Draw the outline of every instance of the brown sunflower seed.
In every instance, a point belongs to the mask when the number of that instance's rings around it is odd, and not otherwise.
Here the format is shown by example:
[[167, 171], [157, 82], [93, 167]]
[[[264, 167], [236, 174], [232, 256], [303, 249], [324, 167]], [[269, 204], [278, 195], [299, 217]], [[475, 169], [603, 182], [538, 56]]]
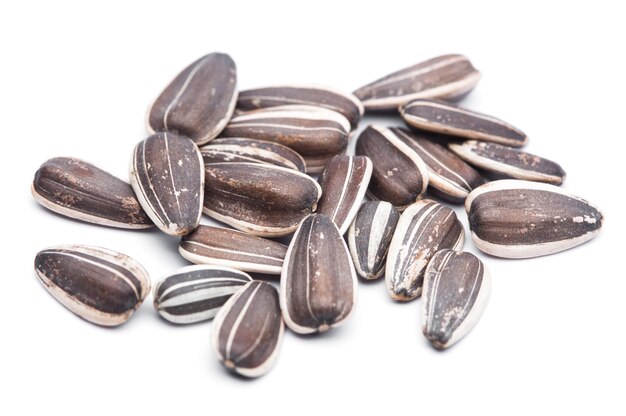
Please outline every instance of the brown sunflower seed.
[[400, 106], [412, 100], [420, 98], [427, 98], [458, 99], [471, 91], [480, 79], [480, 74], [465, 56], [455, 54], [439, 56], [393, 73], [358, 89], [354, 93], [362, 102], [366, 110], [371, 111], [396, 109]]
[[350, 124], [346, 118], [337, 112], [319, 107], [294, 105], [274, 107], [253, 111], [233, 117], [222, 133], [222, 137], [243, 137], [276, 142], [291, 148], [302, 156], [306, 163], [306, 172], [311, 173], [317, 173], [322, 171], [327, 161], [336, 155], [344, 153], [347, 147], [350, 130]]
[[102, 248], [78, 245], [63, 245], [49, 248], [39, 252], [36, 256], [34, 264], [35, 270], [41, 282], [51, 295], [72, 312], [86, 320], [99, 325], [108, 326], [117, 326], [127, 321], [144, 300], [150, 289], [150, 281], [147, 273], [143, 267], [133, 259], [123, 254]]
[[204, 211], [207, 215], [248, 233], [261, 236], [282, 236], [292, 233], [306, 216], [315, 210], [322, 192], [318, 183], [310, 177], [300, 172], [275, 166], [246, 163], [216, 163], [205, 166], [206, 172]]
[[277, 359], [284, 332], [284, 325], [281, 315], [278, 294], [275, 288], [269, 283], [258, 281], [251, 281], [231, 297], [221, 308], [215, 318], [212, 331], [212, 342], [213, 348], [222, 364], [230, 370], [247, 377], [258, 377], [269, 371]]
[[528, 258], [556, 253], [579, 245], [593, 238], [601, 229], [603, 216], [599, 209], [588, 202], [554, 185], [518, 180], [499, 180], [484, 185], [476, 189], [468, 196], [465, 205], [473, 240], [479, 249], [494, 256], [509, 258]]
[[190, 232], [198, 226], [201, 214], [204, 191], [204, 167], [201, 155], [196, 145], [190, 139], [170, 133], [157, 133], [150, 136], [135, 147], [130, 167], [130, 182], [140, 203], [146, 212], [158, 227], [164, 232], [170, 235], [179, 236]]
[[323, 86], [305, 85], [279, 85], [240, 91], [237, 103], [237, 109], [245, 111], [285, 105], [307, 105], [323, 107], [338, 112], [348, 119], [353, 129], [356, 127], [364, 111], [363, 106], [359, 99], [352, 94], [344, 93], [328, 87]]
[[349, 230], [348, 243], [352, 257], [357, 273], [362, 277], [369, 280], [377, 279], [383, 275], [385, 263], [389, 246], [400, 215], [390, 202], [377, 201], [375, 202], [365, 202], [361, 207]]
[[445, 249], [438, 252], [432, 257], [425, 271], [423, 290], [423, 302], [422, 311], [423, 319], [422, 332], [435, 348], [444, 349], [454, 344], [469, 332], [476, 324], [485, 309], [490, 293], [490, 277], [482, 262], [473, 254]]
[[322, 196], [318, 204], [316, 212], [328, 216], [337, 226], [342, 235], [346, 232], [358, 210], [368, 187], [372, 172], [372, 164], [369, 158], [364, 156], [342, 156], [335, 157], [329, 161], [319, 181], [322, 189]]
[[312, 214], [303, 221], [291, 241], [285, 260], [280, 283], [280, 300], [285, 322], [290, 329], [297, 333], [306, 334], [325, 331], [344, 322], [352, 312], [356, 303], [356, 276], [350, 255], [345, 243], [335, 224], [327, 216], [320, 214]]
[[173, 323], [184, 324], [199, 322], [213, 318], [229, 298], [246, 284], [252, 281], [251, 277], [247, 274], [238, 270], [226, 267], [199, 265], [184, 267], [169, 275], [157, 284], [154, 289], [154, 307], [162, 318]]
[[31, 190], [32, 194], [38, 203], [55, 212], [68, 217], [88, 222], [115, 227], [131, 229], [149, 228], [154, 225], [141, 206], [129, 184], [87, 162], [75, 158], [57, 157], [47, 161], [36, 171]]
[[436, 252], [442, 249], [456, 249], [462, 247], [464, 239], [464, 229], [453, 210], [432, 200], [420, 200], [407, 208], [400, 217], [389, 248], [385, 274], [388, 292], [394, 300], [403, 301], [408, 301], [420, 296], [422, 288], [424, 271], [429, 261]]
[[430, 191], [435, 195], [449, 202], [456, 203], [462, 203], [472, 189], [483, 184], [485, 180], [479, 173], [464, 161], [442, 145], [431, 140], [427, 134], [417, 134], [401, 128], [391, 128], [392, 133], [417, 153], [428, 167]]
[[367, 156], [372, 162], [373, 170], [367, 194], [373, 199], [388, 201], [401, 210], [421, 197], [426, 190], [429, 181], [428, 170], [426, 165], [418, 154], [402, 141], [399, 137], [386, 127], [369, 125], [360, 135], [356, 144], [355, 155]]
[[211, 53], [197, 60], [182, 71], [165, 89], [148, 110], [147, 121], [148, 129], [151, 133], [165, 131], [179, 134], [190, 138], [196, 143], [200, 145], [208, 142], [219, 135], [228, 122], [233, 113], [237, 99], [236, 82], [236, 65], [229, 55], [221, 53]]
[[511, 125], [497, 118], [469, 110], [452, 104], [437, 100], [415, 100], [402, 107], [400, 111], [403, 118], [408, 125], [417, 129], [424, 130], [466, 138], [494, 142], [516, 147], [524, 146], [529, 139], [523, 132]]
[[245, 162], [252, 163], [269, 164], [305, 172], [305, 163], [303, 158], [295, 151], [287, 147], [277, 143], [253, 139], [241, 138], [221, 138], [213, 140], [211, 143], [200, 148], [201, 153], [205, 164], [228, 162], [233, 163]]
[[560, 185], [566, 176], [565, 171], [556, 162], [507, 146], [491, 143], [470, 140], [460, 144], [454, 143], [447, 144], [450, 150], [469, 163], [484, 170], [512, 178], [550, 183]]
[[280, 243], [231, 229], [200, 225], [196, 230], [181, 239], [179, 251], [182, 256], [193, 263], [231, 267], [245, 271], [272, 274], [281, 274], [284, 258], [287, 250], [286, 246]]

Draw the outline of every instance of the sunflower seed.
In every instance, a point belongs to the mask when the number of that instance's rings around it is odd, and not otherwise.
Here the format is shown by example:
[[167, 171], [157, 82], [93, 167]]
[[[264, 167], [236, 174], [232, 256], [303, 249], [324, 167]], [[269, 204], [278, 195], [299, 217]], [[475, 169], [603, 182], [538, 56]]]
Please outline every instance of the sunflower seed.
[[367, 189], [372, 173], [372, 164], [369, 158], [364, 156], [337, 156], [329, 161], [319, 181], [321, 185], [322, 193], [316, 212], [326, 215], [336, 224], [342, 235], [346, 232], [358, 210]]
[[407, 208], [400, 217], [389, 248], [385, 274], [388, 291], [392, 299], [400, 301], [408, 301], [420, 296], [422, 289], [424, 270], [431, 257], [438, 251], [442, 249], [456, 249], [462, 247], [464, 239], [464, 229], [453, 210], [432, 200], [420, 200]]
[[362, 277], [369, 280], [377, 279], [383, 275], [385, 263], [389, 246], [400, 215], [393, 205], [387, 202], [378, 201], [374, 202], [364, 202], [349, 229], [348, 242], [353, 261], [357, 272]]
[[167, 234], [174, 236], [179, 236], [190, 232], [198, 226], [201, 214], [204, 191], [204, 167], [201, 155], [197, 147], [190, 139], [170, 133], [156, 133], [136, 145], [131, 159], [130, 172], [130, 183], [139, 201], [146, 212], [158, 227]]
[[169, 275], [157, 284], [154, 289], [154, 306], [157, 311], [165, 320], [179, 324], [186, 324], [198, 322], [213, 318], [221, 306], [236, 292], [253, 279], [247, 274], [235, 269], [224, 267], [200, 265], [202, 266], [187, 266]]
[[306, 216], [315, 210], [322, 192], [318, 183], [310, 177], [300, 172], [275, 166], [246, 163], [214, 163], [206, 166], [206, 197], [204, 203], [204, 211], [207, 215], [248, 233], [261, 236], [282, 236], [292, 233]]
[[214, 321], [212, 332], [212, 345], [219, 359], [226, 368], [246, 377], [258, 377], [269, 371], [276, 361], [284, 332], [284, 325], [281, 315], [278, 294], [275, 288], [268, 283], [259, 281], [253, 281], [247, 284], [231, 297], [219, 311]]
[[312, 214], [303, 221], [291, 241], [285, 260], [280, 283], [280, 300], [285, 322], [289, 328], [295, 332], [303, 334], [325, 331], [344, 322], [352, 312], [356, 302], [356, 276], [350, 255], [343, 239], [336, 226], [327, 216], [320, 214]]
[[350, 130], [350, 124], [346, 118], [338, 113], [321, 107], [299, 106], [289, 106], [271, 107], [266, 109], [258, 110], [235, 116], [222, 132], [222, 137], [243, 137], [280, 143], [298, 152], [305, 160], [307, 173], [317, 173], [322, 171], [327, 161], [336, 155], [344, 153], [347, 147]]
[[438, 100], [416, 100], [405, 105], [400, 111], [403, 118], [408, 125], [417, 129], [424, 130], [466, 138], [498, 143], [516, 147], [524, 146], [528, 140], [527, 136], [521, 131], [513, 126], [497, 118], [476, 112]]
[[237, 103], [237, 109], [245, 111], [285, 105], [307, 105], [323, 107], [337, 112], [343, 115], [350, 123], [353, 130], [357, 125], [364, 112], [363, 106], [359, 99], [352, 94], [344, 93], [328, 87], [311, 85], [279, 85], [240, 91]]
[[253, 139], [241, 138], [220, 138], [212, 141], [211, 143], [200, 148], [201, 153], [205, 164], [218, 163], [238, 163], [242, 162], [266, 164], [274, 165], [305, 172], [305, 164], [304, 160], [298, 153], [287, 147], [277, 143]]
[[476, 324], [485, 309], [490, 293], [490, 277], [482, 262], [472, 254], [467, 252], [457, 252], [445, 249], [436, 253], [429, 262], [425, 272], [423, 291], [423, 323], [422, 330], [424, 335], [436, 349], [444, 349], [454, 344], [471, 330]]
[[388, 201], [401, 210], [421, 197], [426, 190], [429, 181], [428, 170], [426, 165], [418, 154], [407, 145], [395, 134], [387, 128], [375, 125], [369, 125], [360, 135], [356, 144], [355, 154], [369, 157], [373, 165], [373, 171], [367, 194], [373, 199]]
[[127, 321], [143, 301], [150, 289], [150, 281], [147, 273], [143, 267], [133, 259], [123, 254], [102, 248], [78, 245], [64, 245], [49, 248], [41, 251], [36, 255], [34, 265], [38, 278], [51, 295], [67, 308], [80, 317], [95, 324], [106, 326], [117, 326]]
[[87, 162], [75, 158], [57, 157], [47, 161], [36, 171], [31, 190], [32, 194], [38, 203], [55, 212], [68, 217], [88, 222], [115, 227], [131, 229], [148, 228], [154, 225], [141, 206], [129, 184]]
[[245, 271], [272, 274], [280, 274], [287, 249], [285, 245], [277, 242], [230, 229], [201, 225], [196, 230], [181, 239], [179, 251], [182, 256], [193, 263], [232, 267]]
[[473, 240], [478, 248], [491, 255], [508, 258], [528, 258], [556, 253], [579, 245], [593, 238], [601, 229], [603, 216], [599, 209], [588, 202], [554, 185], [518, 180], [499, 180], [484, 185], [476, 189], [468, 196], [465, 205]]
[[490, 172], [500, 174], [512, 178], [543, 182], [559, 185], [563, 182], [566, 174], [560, 165], [547, 159], [506, 146], [493, 143], [480, 142], [471, 140], [460, 144], [453, 143], [447, 144], [450, 150], [469, 163]]
[[480, 73], [472, 65], [466, 57], [459, 55], [443, 55], [395, 72], [356, 90], [354, 94], [363, 102], [365, 109], [371, 111], [396, 109], [400, 106], [412, 100], [420, 98], [429, 98], [458, 99], [471, 91], [480, 79]]
[[462, 203], [470, 191], [485, 182], [484, 178], [473, 168], [445, 147], [429, 139], [429, 135], [413, 133], [401, 128], [391, 128], [392, 133], [417, 153], [428, 167], [430, 192], [444, 200], [454, 203]]
[[200, 145], [208, 142], [219, 135], [228, 122], [233, 113], [237, 99], [236, 82], [236, 65], [229, 55], [221, 53], [211, 53], [197, 60], [182, 71], [165, 89], [148, 110], [147, 121], [148, 129], [151, 133], [164, 131], [176, 133], [190, 138], [196, 143]]

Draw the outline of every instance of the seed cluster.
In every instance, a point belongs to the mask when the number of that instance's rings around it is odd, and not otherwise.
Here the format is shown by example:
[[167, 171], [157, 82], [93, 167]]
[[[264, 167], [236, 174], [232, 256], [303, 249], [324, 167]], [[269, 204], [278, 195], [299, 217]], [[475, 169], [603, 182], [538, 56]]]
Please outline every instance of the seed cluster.
[[[486, 306], [490, 291], [490, 276], [481, 259], [461, 250], [467, 233], [453, 210], [442, 202], [465, 205], [473, 242], [483, 252], [503, 258], [527, 258], [559, 252], [591, 240], [602, 227], [603, 215], [594, 205], [558, 187], [565, 178], [565, 171], [553, 161], [519, 150], [529, 141], [525, 133], [505, 121], [453, 104], [474, 89], [481, 75], [463, 55], [443, 55], [390, 74], [349, 94], [316, 85], [279, 85], [237, 92], [235, 63], [227, 54], [213, 53], [196, 60], [173, 79], [151, 106], [146, 119], [150, 136], [136, 145], [130, 160], [129, 184], [83, 160], [58, 156], [43, 163], [35, 175], [31, 193], [42, 206], [67, 217], [107, 226], [132, 229], [157, 227], [165, 234], [180, 238], [179, 253], [195, 265], [179, 268], [154, 286], [153, 305], [163, 319], [180, 325], [214, 319], [212, 338], [213, 351], [226, 368], [249, 378], [267, 373], [277, 359], [285, 327], [299, 334], [321, 333], [348, 321], [357, 303], [358, 276], [368, 281], [384, 277], [390, 298], [405, 302], [422, 296], [422, 331], [434, 348], [443, 349], [453, 345], [473, 328]], [[138, 262], [121, 253], [98, 247], [67, 245], [40, 250], [35, 259], [35, 273], [49, 293], [79, 317], [99, 325], [113, 326], [125, 323], [146, 298], [151, 286], [148, 273]], [[345, 155], [351, 135], [365, 112], [394, 111], [409, 128], [368, 125], [357, 138], [354, 155]], [[279, 289], [254, 277], [254, 273], [280, 276]], [[200, 225], [203, 213], [233, 228]], [[270, 239], [293, 235], [288, 245]], [[317, 181], [309, 175], [320, 173]]]

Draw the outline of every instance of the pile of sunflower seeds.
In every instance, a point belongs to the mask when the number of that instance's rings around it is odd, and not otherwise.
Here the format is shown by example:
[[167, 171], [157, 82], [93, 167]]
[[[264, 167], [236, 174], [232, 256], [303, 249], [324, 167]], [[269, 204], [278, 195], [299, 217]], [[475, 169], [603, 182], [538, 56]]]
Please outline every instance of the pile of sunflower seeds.
[[[44, 162], [35, 175], [31, 193], [42, 206], [70, 218], [117, 228], [140, 229], [155, 226], [166, 234], [180, 238], [179, 253], [194, 264], [176, 271], [154, 285], [153, 304], [161, 318], [180, 325], [213, 319], [212, 340], [214, 352], [226, 368], [252, 378], [266, 373], [276, 360], [285, 326], [299, 334], [321, 333], [346, 322], [356, 306], [358, 278], [373, 280], [384, 276], [389, 297], [401, 302], [423, 297], [422, 324], [423, 334], [437, 350], [449, 347], [470, 331], [487, 305], [490, 285], [489, 273], [480, 259], [462, 250], [466, 231], [453, 210], [442, 203], [465, 204], [472, 240], [481, 251], [502, 258], [525, 258], [551, 254], [585, 243], [599, 232], [603, 219], [601, 212], [588, 202], [559, 188], [566, 174], [556, 162], [520, 150], [529, 140], [523, 132], [502, 120], [452, 104], [473, 90], [481, 75], [464, 55], [443, 55], [380, 78], [349, 95], [327, 87], [304, 85], [273, 86], [238, 92], [235, 63], [227, 54], [213, 53], [196, 60], [173, 79], [153, 103], [146, 116], [150, 136], [136, 145], [130, 159], [129, 184], [85, 161], [61, 156]], [[80, 245], [62, 245], [41, 250], [34, 259], [37, 276], [52, 296], [77, 315], [98, 325], [113, 326], [126, 322], [151, 291], [148, 272], [132, 258], [112, 250]], [[345, 155], [350, 139], [364, 112], [395, 111], [409, 128], [368, 125], [357, 139], [355, 155]], [[279, 291], [271, 283], [253, 279], [249, 273], [280, 275]], [[228, 226], [219, 227], [199, 225], [202, 213]], [[271, 239], [293, 234], [288, 246]], [[425, 198], [426, 191], [438, 200]], [[309, 175], [320, 173], [318, 181]]]

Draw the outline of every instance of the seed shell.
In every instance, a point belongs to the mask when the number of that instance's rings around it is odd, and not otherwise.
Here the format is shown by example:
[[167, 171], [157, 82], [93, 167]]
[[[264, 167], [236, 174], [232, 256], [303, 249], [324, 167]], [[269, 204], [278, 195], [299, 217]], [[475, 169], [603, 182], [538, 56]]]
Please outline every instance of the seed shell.
[[353, 310], [356, 303], [356, 275], [348, 249], [337, 227], [327, 216], [320, 214], [312, 214], [303, 221], [294, 236], [289, 246], [281, 276], [280, 289], [280, 298], [284, 321], [293, 332], [304, 334], [326, 331], [345, 322]]
[[135, 260], [123, 254], [99, 247], [76, 245], [63, 245], [53, 247], [40, 251], [36, 256], [34, 263], [35, 270], [40, 281], [52, 296], [63, 305], [78, 316], [90, 322], [105, 326], [117, 326], [127, 321], [141, 304], [150, 290], [150, 281], [146, 270]]
[[281, 315], [278, 293], [274, 287], [268, 283], [259, 281], [252, 281], [247, 284], [231, 297], [219, 311], [214, 320], [212, 331], [212, 346], [222, 364], [230, 370], [247, 377], [260, 377], [272, 368], [277, 358], [284, 332], [284, 325]]
[[166, 131], [179, 134], [190, 138], [199, 145], [205, 144], [219, 135], [232, 116], [237, 101], [236, 80], [236, 65], [229, 55], [221, 53], [211, 53], [197, 60], [182, 71], [165, 89], [148, 110], [147, 121], [147, 126], [150, 133]]
[[445, 249], [436, 253], [429, 262], [424, 277], [422, 314], [423, 318], [422, 332], [436, 349], [445, 349], [454, 344], [469, 332], [476, 324], [483, 312], [489, 299], [491, 283], [489, 274], [480, 260], [472, 254], [467, 252], [459, 252]]
[[157, 284], [154, 289], [154, 307], [162, 318], [173, 323], [184, 324], [199, 322], [213, 318], [217, 312], [232, 295], [253, 279], [247, 274], [235, 269], [224, 267], [201, 265], [184, 267], [169, 275]]
[[592, 239], [600, 231], [603, 221], [603, 216], [599, 209], [585, 200], [574, 195], [554, 185], [518, 180], [501, 180], [488, 183], [476, 189], [468, 196], [465, 205], [473, 240], [479, 249], [491, 255], [507, 258], [527, 258], [551, 254], [572, 248]]
[[385, 274], [388, 292], [393, 299], [399, 301], [409, 301], [421, 295], [424, 271], [429, 261], [436, 252], [443, 249], [456, 249], [462, 247], [464, 240], [464, 229], [453, 210], [432, 200], [420, 200], [406, 209], [400, 217], [389, 248]]
[[373, 202], [369, 201], [363, 204], [350, 227], [348, 235], [348, 244], [357, 273], [363, 278], [369, 280], [377, 279], [383, 275], [389, 246], [400, 215], [397, 209], [390, 202], [377, 201]]
[[49, 160], [42, 164], [35, 174], [31, 190], [35, 200], [43, 206], [55, 212], [68, 217], [92, 223], [120, 228], [133, 229], [149, 228], [154, 225], [141, 206], [129, 184], [87, 162], [74, 158], [58, 157]]

